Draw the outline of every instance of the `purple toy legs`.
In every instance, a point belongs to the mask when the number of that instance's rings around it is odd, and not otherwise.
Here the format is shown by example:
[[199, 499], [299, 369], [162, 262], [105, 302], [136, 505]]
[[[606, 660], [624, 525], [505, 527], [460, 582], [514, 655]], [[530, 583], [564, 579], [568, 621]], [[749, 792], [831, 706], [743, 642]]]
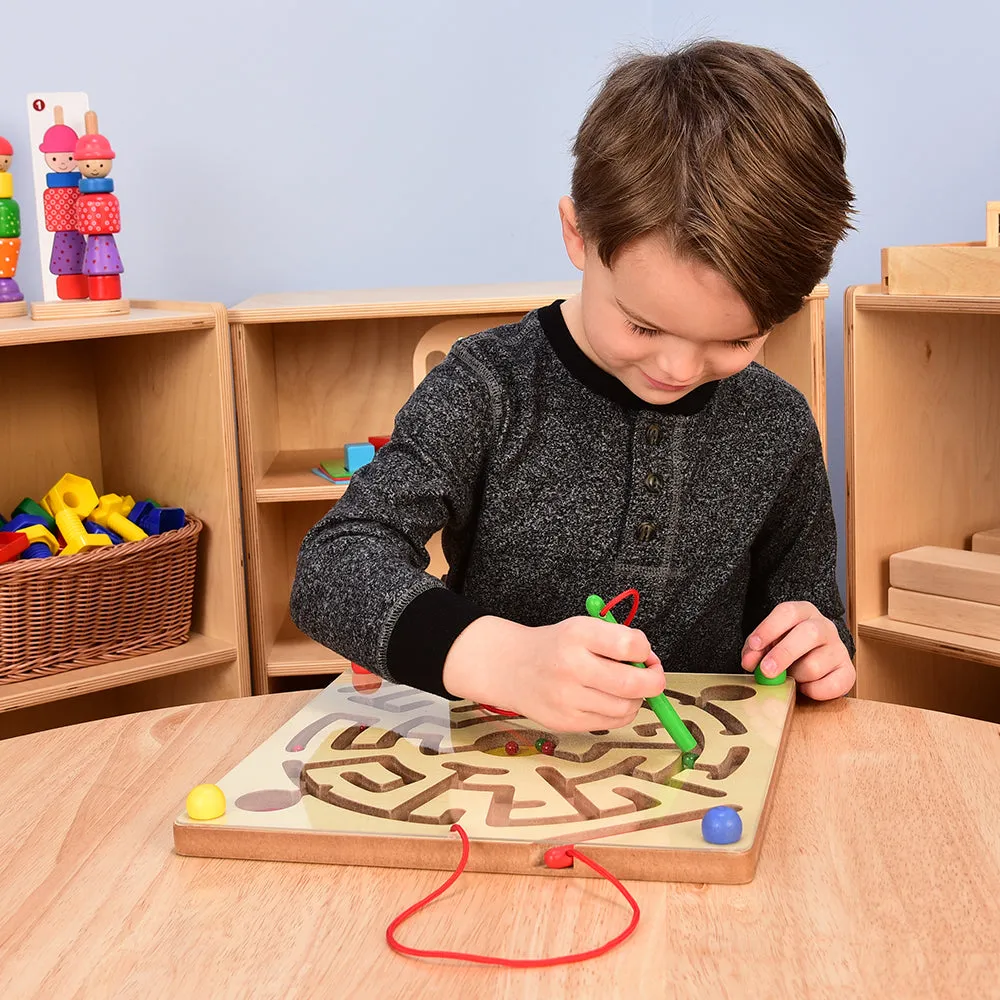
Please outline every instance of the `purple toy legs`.
[[59, 231], [54, 234], [52, 249], [50, 259], [50, 272], [57, 275], [76, 274], [82, 273], [84, 253], [86, 242], [82, 234], [75, 231]]
[[97, 276], [123, 273], [124, 269], [113, 235], [108, 234], [90, 235], [87, 240], [83, 271], [87, 276]]
[[0, 278], [0, 303], [5, 303], [23, 301], [24, 297], [15, 279], [11, 278]]

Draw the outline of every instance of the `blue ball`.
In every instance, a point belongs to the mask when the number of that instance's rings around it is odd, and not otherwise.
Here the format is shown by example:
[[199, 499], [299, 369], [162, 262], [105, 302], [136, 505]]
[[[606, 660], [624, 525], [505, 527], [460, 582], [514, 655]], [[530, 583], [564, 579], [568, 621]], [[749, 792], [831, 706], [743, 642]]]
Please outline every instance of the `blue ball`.
[[704, 815], [702, 821], [702, 836], [705, 841], [715, 844], [730, 844], [739, 841], [742, 835], [742, 821], [738, 812], [730, 806], [719, 806], [709, 809]]

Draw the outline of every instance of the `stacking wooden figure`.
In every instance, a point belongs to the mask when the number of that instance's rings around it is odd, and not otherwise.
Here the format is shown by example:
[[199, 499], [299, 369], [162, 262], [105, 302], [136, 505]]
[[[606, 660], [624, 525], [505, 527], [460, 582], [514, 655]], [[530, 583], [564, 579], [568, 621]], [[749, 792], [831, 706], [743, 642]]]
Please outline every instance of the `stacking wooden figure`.
[[8, 140], [0, 136], [0, 317], [11, 317], [24, 315], [27, 311], [23, 295], [15, 278], [21, 243], [20, 207], [13, 197], [13, 179], [9, 169], [14, 151]]
[[892, 554], [889, 561], [890, 583], [888, 595], [888, 618], [912, 624], [1000, 641], [1000, 529], [977, 531], [972, 537], [972, 550], [935, 546], [923, 546]]
[[49, 264], [49, 271], [56, 276], [56, 293], [61, 300], [88, 299], [87, 279], [83, 272], [85, 237], [77, 230], [77, 203], [79, 196], [80, 174], [75, 161], [75, 152], [79, 136], [74, 129], [64, 123], [63, 108], [57, 105], [54, 109], [54, 124], [47, 129], [39, 148], [49, 169], [46, 175], [46, 187], [43, 194], [43, 206], [46, 229], [54, 234]]
[[82, 273], [86, 276], [88, 298], [96, 301], [121, 299], [121, 275], [124, 270], [114, 235], [121, 229], [119, 200], [114, 194], [114, 182], [109, 176], [115, 155], [109, 141], [99, 133], [96, 112], [88, 111], [85, 116], [85, 134], [78, 139], [74, 155], [80, 173], [79, 196], [76, 205], [77, 230], [86, 238]]

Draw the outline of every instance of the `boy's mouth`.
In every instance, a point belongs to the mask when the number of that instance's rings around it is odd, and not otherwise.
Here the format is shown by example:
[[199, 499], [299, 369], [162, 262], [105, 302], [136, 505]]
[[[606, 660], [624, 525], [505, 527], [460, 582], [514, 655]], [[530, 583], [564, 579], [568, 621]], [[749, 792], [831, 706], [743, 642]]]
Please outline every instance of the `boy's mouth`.
[[651, 377], [643, 371], [642, 374], [644, 378], [652, 388], [662, 391], [675, 392], [685, 391], [691, 389], [695, 383], [682, 384], [673, 384], [662, 382]]

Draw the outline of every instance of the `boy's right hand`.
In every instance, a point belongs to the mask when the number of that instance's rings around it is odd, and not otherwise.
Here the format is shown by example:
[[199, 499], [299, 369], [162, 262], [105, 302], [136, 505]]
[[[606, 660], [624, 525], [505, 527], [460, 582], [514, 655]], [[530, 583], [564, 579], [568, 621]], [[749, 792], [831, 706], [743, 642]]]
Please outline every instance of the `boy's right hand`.
[[[517, 712], [553, 732], [579, 732], [618, 728], [632, 723], [644, 699], [663, 692], [664, 676], [661, 664], [642, 631], [587, 616], [574, 617], [549, 626], [529, 627], [488, 615], [472, 622], [453, 643], [444, 665], [443, 684], [455, 696]], [[648, 669], [639, 669], [622, 660], [645, 663]]]

